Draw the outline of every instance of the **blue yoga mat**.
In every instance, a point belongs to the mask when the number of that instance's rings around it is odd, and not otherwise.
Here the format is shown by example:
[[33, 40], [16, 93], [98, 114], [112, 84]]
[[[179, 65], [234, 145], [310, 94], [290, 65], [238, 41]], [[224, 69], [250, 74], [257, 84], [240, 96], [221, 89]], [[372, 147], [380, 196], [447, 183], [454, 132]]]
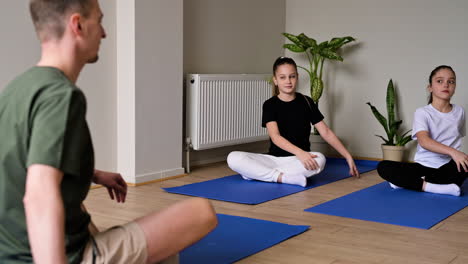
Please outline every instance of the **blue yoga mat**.
[[392, 189], [386, 181], [381, 183], [313, 207], [306, 209], [305, 211], [377, 222], [404, 226], [424, 229], [428, 229], [462, 209], [468, 206], [468, 181], [462, 187], [462, 191], [466, 195], [460, 197], [445, 195], [434, 194], [403, 189]]
[[180, 263], [183, 264], [205, 264], [232, 263], [273, 246], [281, 242], [308, 230], [309, 226], [295, 225], [291, 225], [275, 222], [236, 216], [218, 214], [218, 226], [204, 238], [190, 247], [184, 250], [180, 254]]
[[[273, 183], [257, 181], [249, 181], [245, 180], [239, 175], [234, 175], [192, 184], [176, 187], [168, 188], [164, 188], [165, 191], [172, 193], [201, 197], [218, 200], [246, 204], [257, 204], [272, 200], [316, 187], [343, 179], [350, 177], [348, 165], [344, 159], [334, 158], [327, 158], [327, 163], [324, 170], [320, 174], [310, 177], [305, 188], [300, 186], [294, 185]], [[378, 162], [365, 160], [355, 160], [356, 165], [360, 173], [367, 172], [376, 169]]]

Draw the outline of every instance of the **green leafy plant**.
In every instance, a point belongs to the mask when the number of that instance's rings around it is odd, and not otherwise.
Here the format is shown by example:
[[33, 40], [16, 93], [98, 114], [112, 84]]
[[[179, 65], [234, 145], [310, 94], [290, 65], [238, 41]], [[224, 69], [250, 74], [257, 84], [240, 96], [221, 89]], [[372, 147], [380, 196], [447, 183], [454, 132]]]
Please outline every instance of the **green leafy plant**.
[[322, 79], [323, 73], [323, 67], [325, 59], [343, 61], [343, 59], [337, 52], [339, 48], [346, 44], [356, 40], [352, 37], [348, 36], [347, 37], [333, 38], [329, 41], [325, 41], [318, 44], [316, 40], [307, 36], [303, 33], [297, 35], [286, 33], [282, 34], [293, 43], [285, 44], [282, 47], [293, 52], [300, 53], [305, 53], [309, 61], [309, 69], [298, 65], [298, 67], [305, 70], [308, 74], [310, 78], [310, 91], [311, 97], [317, 105], [323, 92], [324, 85]]
[[385, 143], [384, 145], [397, 146], [403, 146], [412, 140], [411, 135], [407, 135], [411, 130], [407, 131], [401, 135], [398, 132], [399, 128], [403, 121], [401, 120], [396, 121], [396, 110], [395, 103], [396, 99], [394, 86], [391, 78], [387, 87], [386, 101], [388, 118], [389, 119], [385, 118], [370, 102], [365, 103], [370, 106], [372, 112], [378, 121], [384, 128], [387, 135], [387, 140], [383, 136], [377, 135], [376, 136], [382, 139]]

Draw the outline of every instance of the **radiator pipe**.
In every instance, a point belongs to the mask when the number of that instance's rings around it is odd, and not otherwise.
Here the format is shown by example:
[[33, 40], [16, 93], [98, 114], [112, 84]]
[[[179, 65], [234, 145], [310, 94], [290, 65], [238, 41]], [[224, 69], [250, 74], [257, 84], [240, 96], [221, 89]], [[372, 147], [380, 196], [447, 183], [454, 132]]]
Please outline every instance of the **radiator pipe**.
[[192, 146], [190, 137], [187, 137], [186, 140], [186, 145], [185, 143], [186, 149], [186, 173], [190, 173], [190, 149]]

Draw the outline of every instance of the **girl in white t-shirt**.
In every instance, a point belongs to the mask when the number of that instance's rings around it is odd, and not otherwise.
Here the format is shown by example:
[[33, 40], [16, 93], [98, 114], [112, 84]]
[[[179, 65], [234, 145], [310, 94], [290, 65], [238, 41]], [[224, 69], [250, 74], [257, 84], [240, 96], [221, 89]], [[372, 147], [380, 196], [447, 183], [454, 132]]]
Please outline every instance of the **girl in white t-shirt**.
[[415, 155], [414, 163], [404, 163], [385, 160], [379, 163], [378, 170], [379, 175], [389, 182], [392, 188], [404, 188], [421, 191], [458, 196], [460, 195], [460, 188], [468, 175], [468, 154], [461, 152], [461, 142], [466, 133], [464, 109], [460, 105], [451, 104], [450, 100], [455, 93], [456, 81], [455, 73], [450, 66], [442, 65], [434, 69], [430, 75], [428, 89], [430, 93], [429, 104], [416, 110], [414, 117], [412, 135], [418, 142], [417, 151]]

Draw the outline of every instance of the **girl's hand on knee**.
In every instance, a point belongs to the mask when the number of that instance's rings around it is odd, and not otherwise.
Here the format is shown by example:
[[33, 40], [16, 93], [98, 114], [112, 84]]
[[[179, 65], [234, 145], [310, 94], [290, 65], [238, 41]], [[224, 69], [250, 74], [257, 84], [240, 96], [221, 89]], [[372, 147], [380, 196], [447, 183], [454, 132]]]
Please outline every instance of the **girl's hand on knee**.
[[296, 156], [302, 163], [303, 164], [305, 169], [310, 170], [315, 170], [319, 169], [319, 165], [318, 164], [314, 158], [318, 156], [305, 151], [303, 151], [297, 155]]
[[468, 172], [468, 155], [460, 151], [455, 150], [451, 155], [452, 159], [454, 160], [457, 165], [458, 172], [462, 172], [462, 168], [464, 172]]

